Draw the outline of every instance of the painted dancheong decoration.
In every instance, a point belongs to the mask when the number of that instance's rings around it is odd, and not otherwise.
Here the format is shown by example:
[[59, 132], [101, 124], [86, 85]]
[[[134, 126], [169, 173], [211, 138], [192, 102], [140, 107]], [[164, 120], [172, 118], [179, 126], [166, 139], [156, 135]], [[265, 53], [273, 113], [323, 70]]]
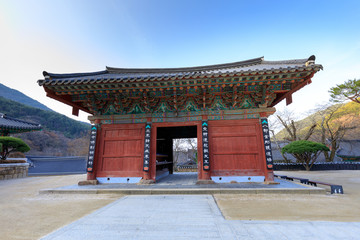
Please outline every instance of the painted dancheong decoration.
[[150, 156], [150, 152], [151, 134], [151, 124], [146, 124], [145, 128], [145, 132], [144, 149], [144, 154], [143, 171], [149, 172]]
[[267, 169], [273, 169], [273, 162], [271, 145], [270, 136], [270, 132], [267, 118], [261, 118], [260, 121], [261, 121], [263, 136], [264, 146], [266, 162]]
[[92, 125], [91, 129], [90, 138], [89, 151], [87, 165], [87, 172], [93, 172], [93, 166], [95, 154], [96, 141], [97, 131], [97, 127], [94, 125]]
[[210, 171], [210, 163], [209, 144], [208, 127], [208, 122], [206, 121], [202, 121], [202, 131], [203, 155], [203, 169], [208, 171], [209, 169]]
[[190, 121], [202, 121], [201, 116], [207, 115], [209, 120], [244, 119], [258, 119], [264, 109], [273, 107], [285, 98], [288, 105], [292, 102], [292, 93], [298, 90], [311, 82], [311, 77], [323, 67], [315, 63], [315, 56], [305, 59], [278, 61], [267, 61], [262, 57], [239, 62], [206, 66], [183, 68], [146, 69], [136, 69], [114, 68], [108, 67], [103, 71], [87, 73], [57, 74], [43, 72], [45, 79], [39, 81], [39, 85], [43, 86], [48, 96], [73, 106], [73, 114], [77, 115], [80, 110], [92, 114], [91, 120], [100, 119], [103, 124], [116, 123], [146, 123], [151, 117], [151, 122]]
[[[315, 63], [315, 55], [308, 58], [276, 61], [268, 61], [261, 57], [237, 62], [204, 66], [177, 68], [116, 68], [110, 67], [98, 72], [61, 74], [43, 72], [44, 78], [37, 82], [46, 90], [47, 96], [72, 106], [74, 115], [78, 115], [79, 110], [90, 113], [89, 120], [99, 126], [96, 140], [98, 148], [88, 168], [92, 171], [88, 175], [89, 179], [116, 177], [127, 179], [138, 178], [156, 180], [156, 169], [149, 166], [156, 166], [156, 153], [150, 154], [150, 140], [156, 152], [162, 142], [150, 137], [151, 130], [154, 138], [159, 128], [186, 126], [196, 126], [198, 142], [204, 144], [198, 149], [199, 163], [202, 156], [202, 165], [198, 169], [198, 180], [208, 180], [214, 176], [255, 178], [262, 177], [268, 182], [273, 181], [273, 172], [270, 140], [266, 118], [275, 112], [275, 106], [285, 99], [287, 104], [292, 104], [292, 94], [311, 83], [314, 74], [322, 69], [321, 65]], [[258, 122], [265, 120], [264, 124], [260, 127]], [[169, 154], [167, 161], [174, 162]], [[206, 139], [203, 134], [211, 134]], [[206, 131], [199, 129], [206, 126]], [[261, 146], [263, 140], [265, 149]]]

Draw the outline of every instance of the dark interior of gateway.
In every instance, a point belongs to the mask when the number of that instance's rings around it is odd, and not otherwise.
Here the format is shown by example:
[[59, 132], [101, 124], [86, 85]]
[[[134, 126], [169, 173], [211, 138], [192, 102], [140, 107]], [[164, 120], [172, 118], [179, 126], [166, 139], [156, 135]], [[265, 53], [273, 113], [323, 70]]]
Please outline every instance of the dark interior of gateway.
[[173, 140], [183, 138], [197, 138], [197, 126], [181, 126], [179, 127], [158, 127], [157, 129], [156, 156], [156, 179], [159, 179], [169, 174], [173, 174], [174, 165], [173, 152]]

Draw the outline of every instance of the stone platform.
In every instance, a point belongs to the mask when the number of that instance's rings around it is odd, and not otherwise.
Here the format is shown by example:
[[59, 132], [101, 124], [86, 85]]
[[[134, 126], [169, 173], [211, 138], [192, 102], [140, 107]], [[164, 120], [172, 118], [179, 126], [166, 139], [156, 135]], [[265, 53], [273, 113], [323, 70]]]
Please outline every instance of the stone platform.
[[326, 193], [325, 189], [310, 186], [288, 181], [281, 179], [274, 179], [279, 184], [249, 183], [221, 183], [201, 185], [197, 184], [197, 173], [176, 173], [167, 176], [159, 180], [156, 184], [144, 185], [126, 183], [120, 184], [110, 184], [88, 185], [83, 186], [75, 185], [66, 186], [52, 189], [44, 189], [40, 190], [40, 193], [45, 194], [49, 193], [64, 194], [114, 194], [137, 195], [182, 194], [254, 194], [324, 194]]

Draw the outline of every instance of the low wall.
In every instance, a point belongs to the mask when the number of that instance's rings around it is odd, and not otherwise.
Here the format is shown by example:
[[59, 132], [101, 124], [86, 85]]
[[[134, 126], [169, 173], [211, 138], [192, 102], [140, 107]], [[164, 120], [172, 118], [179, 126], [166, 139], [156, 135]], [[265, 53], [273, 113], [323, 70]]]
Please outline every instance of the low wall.
[[14, 179], [19, 178], [23, 178], [28, 176], [28, 170], [29, 164], [27, 163], [8, 163], [4, 164], [0, 164], [0, 180]]
[[27, 156], [28, 160], [30, 164], [29, 173], [28, 171], [29, 176], [52, 175], [80, 174], [86, 173], [86, 156], [62, 157], [51, 157], [31, 156]]
[[[332, 170], [360, 170], [360, 162], [338, 162], [332, 163], [322, 162], [320, 163], [315, 163], [310, 170], [311, 171]], [[274, 170], [280, 171], [282, 170], [286, 171], [297, 170], [305, 170], [304, 166], [302, 164], [298, 163], [274, 163]]]
[[185, 165], [181, 166], [177, 166], [177, 172], [197, 172], [197, 166], [195, 165]]

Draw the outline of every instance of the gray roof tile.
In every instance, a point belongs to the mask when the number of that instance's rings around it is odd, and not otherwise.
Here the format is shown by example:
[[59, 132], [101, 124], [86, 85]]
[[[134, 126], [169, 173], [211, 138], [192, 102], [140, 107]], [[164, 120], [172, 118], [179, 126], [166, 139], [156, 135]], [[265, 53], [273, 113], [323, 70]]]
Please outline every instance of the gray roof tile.
[[122, 82], [133, 81], [153, 81], [173, 79], [179, 78], [178, 79], [194, 77], [214, 77], [241, 74], [260, 74], [278, 72], [290, 72], [308, 70], [315, 70], [322, 69], [322, 66], [314, 63], [315, 56], [312, 56], [307, 59], [302, 59], [279, 61], [265, 61], [262, 57], [239, 62], [204, 66], [181, 68], [118, 68], [106, 67], [105, 71], [86, 73], [58, 74], [43, 72], [45, 79], [38, 81], [39, 85], [64, 85], [82, 83], [100, 83], [122, 81]]
[[40, 124], [36, 124], [13, 118], [9, 117], [2, 113], [0, 113], [0, 130], [27, 130], [31, 131], [32, 130], [41, 130], [42, 128]]

